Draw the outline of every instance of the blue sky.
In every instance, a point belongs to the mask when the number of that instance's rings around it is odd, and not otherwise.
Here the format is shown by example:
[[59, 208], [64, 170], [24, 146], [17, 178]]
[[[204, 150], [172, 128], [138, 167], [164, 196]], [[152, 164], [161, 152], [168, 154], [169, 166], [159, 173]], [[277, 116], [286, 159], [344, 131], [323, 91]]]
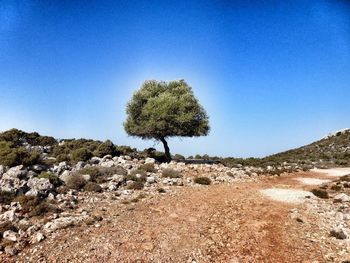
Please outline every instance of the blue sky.
[[342, 1], [143, 1], [60, 1], [0, 0], [0, 131], [14, 127], [60, 138], [91, 138], [103, 140], [109, 138], [119, 145], [128, 145], [142, 149], [155, 146], [161, 150], [161, 145], [127, 136], [122, 127], [125, 116], [125, 105], [145, 79], [167, 80], [184, 79], [193, 87], [194, 92], [210, 116], [211, 132], [209, 136], [198, 138], [170, 139], [170, 146], [173, 153], [192, 154], [204, 154], [241, 157], [262, 156], [300, 146], [313, 141], [332, 131], [350, 126], [350, 5]]

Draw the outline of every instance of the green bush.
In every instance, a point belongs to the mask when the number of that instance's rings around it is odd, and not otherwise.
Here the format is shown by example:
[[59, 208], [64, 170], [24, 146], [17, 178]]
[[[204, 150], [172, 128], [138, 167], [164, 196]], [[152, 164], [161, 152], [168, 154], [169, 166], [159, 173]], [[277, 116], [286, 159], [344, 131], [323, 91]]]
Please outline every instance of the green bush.
[[40, 154], [36, 152], [30, 152], [25, 149], [26, 148], [20, 147], [14, 147], [14, 144], [10, 142], [0, 141], [0, 164], [2, 165], [11, 167], [23, 164], [23, 165], [28, 166], [38, 163], [40, 160]]
[[13, 143], [16, 146], [20, 146], [24, 143], [27, 143], [34, 146], [38, 145], [45, 146], [51, 146], [58, 143], [57, 142], [53, 137], [46, 136], [42, 136], [36, 132], [28, 133], [25, 132], [17, 129], [12, 129], [1, 133], [0, 134], [0, 141], [5, 141]]
[[47, 172], [41, 172], [38, 176], [38, 178], [44, 178], [49, 179], [50, 183], [56, 187], [58, 187], [62, 185], [62, 181], [60, 180], [58, 176], [54, 175], [53, 173]]
[[106, 141], [99, 145], [95, 151], [94, 150], [94, 155], [99, 157], [103, 157], [107, 155], [111, 155], [113, 156], [118, 155], [118, 154], [117, 150], [115, 146], [110, 140], [106, 140]]
[[182, 176], [180, 172], [175, 170], [171, 168], [166, 168], [162, 170], [162, 177], [173, 178], [182, 178]]
[[139, 168], [139, 169], [144, 171], [147, 172], [156, 172], [157, 170], [156, 171], [155, 167], [153, 163], [144, 163], [146, 164], [142, 164]]
[[184, 160], [185, 158], [183, 155], [179, 154], [175, 154], [173, 158], [175, 160]]
[[312, 189], [311, 192], [316, 196], [323, 199], [328, 199], [329, 197], [328, 192], [322, 189]]
[[89, 182], [84, 186], [84, 190], [90, 192], [102, 192], [102, 190], [101, 186], [93, 182]]
[[89, 160], [92, 156], [92, 155], [91, 151], [86, 148], [81, 148], [74, 150], [72, 153], [72, 160], [76, 162], [81, 161], [85, 161]]
[[210, 178], [206, 177], [196, 177], [194, 180], [195, 183], [203, 185], [210, 185], [211, 183], [211, 182]]
[[67, 180], [66, 185], [68, 188], [78, 190], [82, 189], [85, 186], [86, 182], [84, 178], [80, 175], [78, 174], [74, 174], [76, 175], [72, 176]]

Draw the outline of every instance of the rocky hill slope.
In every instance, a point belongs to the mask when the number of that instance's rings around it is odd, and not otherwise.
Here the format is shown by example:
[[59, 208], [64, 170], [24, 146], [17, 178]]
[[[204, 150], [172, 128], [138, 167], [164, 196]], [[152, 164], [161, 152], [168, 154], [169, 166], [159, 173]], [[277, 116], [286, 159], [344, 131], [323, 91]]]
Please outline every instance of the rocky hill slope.
[[328, 135], [322, 139], [305, 146], [269, 156], [262, 160], [281, 163], [283, 162], [294, 163], [305, 165], [320, 166], [328, 167], [337, 166], [350, 166], [350, 129], [344, 129]]

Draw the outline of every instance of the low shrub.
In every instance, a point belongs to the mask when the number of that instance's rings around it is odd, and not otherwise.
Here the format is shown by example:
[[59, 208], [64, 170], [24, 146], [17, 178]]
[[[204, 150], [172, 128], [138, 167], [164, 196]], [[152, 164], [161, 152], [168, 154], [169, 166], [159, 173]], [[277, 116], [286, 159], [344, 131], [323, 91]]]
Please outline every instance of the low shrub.
[[146, 182], [146, 175], [139, 174], [141, 175], [139, 176], [137, 176], [138, 172], [136, 175], [130, 173], [129, 175], [124, 176], [124, 180], [127, 181], [143, 182], [142, 183]]
[[116, 148], [114, 144], [109, 140], [106, 141], [100, 144], [94, 152], [94, 156], [101, 157], [101, 158], [107, 155], [111, 155], [114, 156], [119, 155], [119, 153]]
[[335, 239], [339, 239], [343, 240], [341, 239], [346, 239], [347, 237], [345, 233], [341, 231], [339, 231], [331, 230], [330, 232], [330, 236], [337, 238]]
[[175, 154], [173, 158], [175, 160], [185, 160], [185, 157], [183, 155], [179, 154]]
[[144, 171], [147, 172], [156, 172], [157, 170], [156, 171], [155, 167], [153, 163], [146, 163], [142, 165], [139, 167], [139, 169]]
[[323, 199], [328, 199], [329, 197], [328, 192], [322, 189], [312, 189], [311, 192], [316, 196]]
[[38, 152], [32, 151], [34, 152], [29, 152], [29, 151], [22, 147], [15, 147], [13, 143], [10, 142], [0, 141], [0, 165], [8, 166], [11, 167], [23, 164], [23, 165], [28, 166], [38, 163], [40, 160], [40, 155]]
[[0, 191], [0, 204], [10, 204], [13, 200], [15, 198], [15, 194], [10, 192], [4, 191]]
[[44, 178], [49, 179], [50, 183], [56, 187], [58, 187], [62, 185], [62, 181], [60, 180], [58, 176], [54, 175], [53, 173], [47, 172], [41, 172], [38, 176], [38, 178]]
[[68, 188], [78, 190], [82, 189], [85, 185], [86, 184], [86, 180], [80, 175], [79, 174], [75, 174], [75, 175], [71, 177], [67, 180], [66, 185]]
[[90, 192], [102, 192], [102, 187], [99, 185], [93, 182], [89, 182], [84, 186], [84, 190]]
[[206, 177], [196, 177], [194, 180], [195, 183], [203, 185], [210, 185], [211, 183], [211, 182], [210, 178]]
[[331, 190], [335, 191], [339, 191], [343, 188], [339, 185], [332, 185], [331, 188]]
[[133, 182], [127, 186], [128, 189], [135, 190], [139, 190], [143, 189], [144, 185], [144, 183], [140, 181], [135, 181]]
[[93, 166], [95, 167], [90, 167], [84, 168], [78, 171], [78, 174], [83, 175], [88, 173], [91, 177], [91, 181], [98, 183], [102, 183], [107, 181], [109, 177], [110, 177], [116, 174], [121, 175], [127, 175], [127, 170], [124, 168], [120, 166], [113, 167], [109, 167]]
[[163, 188], [159, 188], [157, 189], [158, 193], [166, 193], [166, 190]]
[[45, 201], [40, 202], [37, 206], [33, 207], [31, 211], [29, 212], [29, 216], [39, 216], [43, 215], [47, 213], [55, 213], [60, 212], [60, 209], [59, 209], [53, 205]]
[[92, 155], [91, 151], [86, 148], [78, 148], [80, 149], [73, 150], [72, 153], [72, 161], [78, 162], [79, 161], [85, 161], [89, 160], [92, 156]]
[[162, 177], [173, 178], [182, 178], [182, 176], [180, 172], [175, 170], [171, 168], [166, 168], [162, 170]]
[[341, 177], [338, 179], [341, 181], [350, 182], [350, 175], [346, 175]]

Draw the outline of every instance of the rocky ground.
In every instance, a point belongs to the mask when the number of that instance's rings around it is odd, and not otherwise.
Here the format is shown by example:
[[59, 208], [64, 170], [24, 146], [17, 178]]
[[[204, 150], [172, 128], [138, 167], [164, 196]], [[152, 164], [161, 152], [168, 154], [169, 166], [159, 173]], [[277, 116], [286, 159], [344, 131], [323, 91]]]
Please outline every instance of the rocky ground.
[[[228, 168], [218, 164], [186, 164], [182, 163], [156, 164], [153, 159], [133, 160], [128, 157], [115, 157], [107, 156], [103, 158], [93, 158], [88, 162], [70, 166], [65, 162], [51, 168], [51, 172], [66, 182], [84, 168], [95, 167], [108, 169], [123, 167], [114, 170], [124, 174], [110, 174], [98, 184], [101, 189], [97, 192], [67, 189], [63, 193], [47, 179], [37, 177], [39, 166], [27, 169], [21, 166], [10, 169], [0, 167], [0, 188], [9, 192], [22, 191], [25, 196], [40, 196], [57, 209], [47, 209], [39, 215], [26, 211], [16, 199], [8, 205], [1, 205], [2, 243], [1, 262], [115, 262], [302, 262], [346, 262], [349, 258], [350, 211], [347, 181], [316, 172], [298, 172], [276, 176], [263, 176], [260, 169], [250, 167]], [[302, 190], [309, 194], [296, 199], [289, 197], [281, 200], [278, 189]], [[328, 199], [320, 199], [309, 191], [315, 188], [327, 191]], [[92, 175], [83, 174], [84, 181], [93, 181]], [[272, 189], [273, 196], [267, 195], [264, 191]], [[135, 182], [142, 183], [142, 188], [135, 187]], [[211, 178], [205, 181], [202, 177]]]

